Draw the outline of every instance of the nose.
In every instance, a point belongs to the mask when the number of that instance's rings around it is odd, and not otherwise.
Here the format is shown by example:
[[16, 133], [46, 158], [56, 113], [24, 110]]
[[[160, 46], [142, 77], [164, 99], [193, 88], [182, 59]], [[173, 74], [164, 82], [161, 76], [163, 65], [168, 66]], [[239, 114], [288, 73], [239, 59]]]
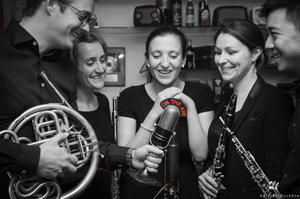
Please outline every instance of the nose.
[[268, 35], [268, 36], [265, 43], [265, 47], [266, 49], [270, 49], [274, 48], [273, 40], [272, 39], [270, 35]]
[[215, 55], [215, 60], [216, 64], [222, 64], [227, 62], [227, 56], [223, 51], [221, 54], [217, 55]]
[[90, 27], [89, 24], [84, 24], [86, 25], [81, 26], [81, 29], [88, 32], [90, 31]]
[[100, 61], [98, 61], [97, 64], [96, 72], [100, 73], [104, 73], [106, 70], [106, 64], [105, 63], [103, 64], [100, 63]]
[[162, 67], [167, 68], [169, 65], [169, 60], [167, 56], [163, 56], [160, 64]]

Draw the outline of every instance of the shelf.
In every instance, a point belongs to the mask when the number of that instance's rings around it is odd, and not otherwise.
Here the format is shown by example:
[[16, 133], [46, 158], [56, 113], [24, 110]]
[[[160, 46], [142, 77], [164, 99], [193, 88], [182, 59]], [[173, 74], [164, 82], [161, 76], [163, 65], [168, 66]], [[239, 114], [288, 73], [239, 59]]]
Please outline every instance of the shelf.
[[[117, 35], [124, 34], [139, 34], [139, 35], [143, 34], [148, 35], [152, 30], [156, 28], [157, 27], [101, 27], [99, 28], [94, 28], [93, 31], [99, 31], [103, 34], [119, 34]], [[218, 27], [180, 27], [180, 31], [181, 29], [185, 34], [192, 35], [211, 35], [215, 33], [220, 28]]]

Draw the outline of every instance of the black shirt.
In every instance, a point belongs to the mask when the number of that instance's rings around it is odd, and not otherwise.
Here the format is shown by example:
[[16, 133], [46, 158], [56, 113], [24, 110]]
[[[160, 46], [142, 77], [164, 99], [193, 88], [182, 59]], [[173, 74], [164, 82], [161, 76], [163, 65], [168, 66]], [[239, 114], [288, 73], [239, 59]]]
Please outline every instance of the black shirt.
[[[71, 62], [68, 51], [54, 50], [44, 55], [39, 55], [39, 47], [37, 41], [23, 28], [17, 23], [12, 21], [7, 28], [0, 30], [0, 77], [1, 81], [0, 88], [0, 130], [6, 129], [13, 120], [27, 109], [37, 105], [49, 103], [61, 103], [61, 100], [52, 88], [41, 78], [40, 74], [43, 70], [56, 88], [71, 105], [75, 105], [76, 95], [76, 72], [75, 68]], [[19, 166], [31, 172], [35, 172], [38, 165], [40, 153], [39, 147], [35, 147], [16, 144], [11, 141], [0, 138], [0, 171], [8, 170], [15, 166]], [[127, 147], [120, 147], [110, 143], [99, 141], [99, 150], [104, 156], [105, 163], [108, 167], [115, 168], [119, 168], [127, 165], [126, 158]], [[32, 128], [25, 128], [18, 135], [29, 137], [31, 140], [35, 140]], [[1, 182], [6, 177], [0, 176]], [[0, 198], [6, 198], [6, 196], [2, 196], [0, 192]]]
[[[37, 41], [24, 29], [16, 22], [12, 21], [7, 28], [0, 30], [0, 78], [2, 83], [0, 85], [0, 130], [6, 129], [13, 120], [27, 109], [36, 105], [52, 102], [60, 102], [60, 100], [48, 84], [44, 82], [40, 75], [40, 71], [45, 71], [49, 78], [69, 102], [74, 101], [76, 96], [75, 83], [75, 71], [72, 64], [71, 65], [69, 59], [63, 59], [68, 55], [59, 50], [50, 52], [48, 55], [42, 56], [39, 53], [39, 47]], [[2, 170], [17, 164], [31, 171], [35, 171], [38, 165], [39, 153], [39, 148], [28, 147], [24, 145], [20, 146], [6, 140], [0, 139], [0, 153], [1, 157], [0, 161], [1, 169]], [[32, 131], [26, 131], [26, 136], [32, 138], [33, 134]]]

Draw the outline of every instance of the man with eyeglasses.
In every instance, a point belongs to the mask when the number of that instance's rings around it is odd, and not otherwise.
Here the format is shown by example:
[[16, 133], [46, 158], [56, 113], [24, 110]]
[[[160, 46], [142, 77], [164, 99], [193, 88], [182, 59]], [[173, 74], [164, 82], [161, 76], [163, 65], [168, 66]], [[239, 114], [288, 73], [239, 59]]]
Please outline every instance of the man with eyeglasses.
[[[69, 49], [73, 47], [73, 43], [83, 30], [89, 31], [89, 25], [95, 18], [92, 13], [94, 8], [95, 0], [27, 0], [26, 12], [24, 18], [18, 23], [15, 21], [11, 21], [7, 28], [0, 31], [0, 78], [2, 83], [0, 85], [0, 131], [6, 129], [13, 120], [27, 109], [37, 105], [53, 102], [62, 102], [50, 86], [41, 77], [40, 73], [44, 70], [48, 77], [63, 96], [71, 105], [75, 104], [76, 97], [75, 76], [75, 69], [71, 62], [69, 54]], [[2, 137], [0, 139], [0, 157], [1, 185], [3, 188], [0, 194], [1, 199], [9, 198], [7, 188], [8, 178], [4, 172], [13, 168], [22, 168], [46, 178], [55, 178], [69, 172], [76, 172], [76, 168], [74, 165], [78, 161], [76, 156], [66, 153], [58, 144], [65, 139], [67, 135], [57, 135], [47, 142], [39, 146], [31, 146], [15, 143]], [[104, 143], [100, 141], [99, 146], [100, 152], [104, 155], [106, 164], [112, 168], [117, 168], [130, 165], [138, 169], [145, 167], [151, 172], [155, 172], [158, 165], [161, 161], [163, 155], [162, 151], [148, 145], [137, 149], [131, 149], [124, 147], [117, 146], [111, 143]], [[31, 130], [22, 132], [22, 135], [34, 140], [34, 136]]]

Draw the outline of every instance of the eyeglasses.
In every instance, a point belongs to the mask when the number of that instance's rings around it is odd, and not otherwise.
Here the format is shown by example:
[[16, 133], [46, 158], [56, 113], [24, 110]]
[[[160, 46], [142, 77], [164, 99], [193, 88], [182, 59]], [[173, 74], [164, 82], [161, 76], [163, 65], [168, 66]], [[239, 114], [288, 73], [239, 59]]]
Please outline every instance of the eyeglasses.
[[83, 27], [87, 25], [97, 21], [97, 17], [96, 16], [91, 14], [91, 13], [86, 11], [80, 10], [73, 6], [68, 2], [64, 0], [60, 0], [60, 1], [68, 6], [73, 9], [74, 13], [77, 15], [79, 20], [81, 24], [81, 27]]

